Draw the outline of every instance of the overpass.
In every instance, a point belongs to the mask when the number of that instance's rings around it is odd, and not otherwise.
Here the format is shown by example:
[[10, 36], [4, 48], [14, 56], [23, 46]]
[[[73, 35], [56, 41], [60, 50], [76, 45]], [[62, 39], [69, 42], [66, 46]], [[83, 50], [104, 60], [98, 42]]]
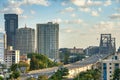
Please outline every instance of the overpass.
[[[94, 55], [85, 59], [85, 60], [80, 61], [66, 65], [62, 66], [68, 68], [69, 69], [69, 73], [68, 78], [72, 78], [78, 74], [79, 73], [83, 71], [85, 71], [92, 68], [93, 64], [94, 65], [99, 61], [111, 55], [112, 54], [98, 54]], [[37, 77], [39, 75], [46, 75], [50, 76], [54, 74], [59, 68], [60, 67], [51, 67], [53, 68], [49, 68], [37, 70], [31, 71], [27, 74], [22, 75], [22, 77], [25, 77], [22, 79], [20, 80], [26, 80], [24, 78], [26, 78], [28, 76]]]

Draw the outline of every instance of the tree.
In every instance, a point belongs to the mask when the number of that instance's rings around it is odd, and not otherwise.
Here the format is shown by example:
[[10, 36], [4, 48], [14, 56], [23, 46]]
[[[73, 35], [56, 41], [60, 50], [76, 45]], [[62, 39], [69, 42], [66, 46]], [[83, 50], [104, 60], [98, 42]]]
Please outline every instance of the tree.
[[90, 69], [92, 70], [88, 70], [84, 72], [82, 72], [75, 77], [74, 80], [100, 80], [101, 74], [100, 70], [98, 69]]
[[64, 48], [59, 51], [61, 51], [60, 56], [61, 59], [63, 59], [64, 64], [68, 64], [69, 63], [69, 59], [70, 53], [68, 49], [66, 48]]
[[29, 77], [31, 78], [27, 78], [26, 80], [37, 80], [35, 78]]
[[18, 64], [21, 72], [24, 73], [28, 71], [30, 66], [28, 63], [21, 61], [20, 60], [19, 64]]
[[2, 76], [0, 76], [0, 80], [4, 80]]
[[12, 64], [10, 68], [11, 71], [16, 71], [18, 67], [18, 64]]
[[35, 56], [36, 55], [33, 55], [30, 62], [30, 70], [40, 69], [39, 68], [39, 63]]
[[38, 80], [48, 80], [48, 76], [44, 75], [40, 76], [39, 75]]
[[16, 79], [20, 76], [20, 72], [19, 71], [15, 71], [11, 74], [14, 74], [12, 75], [14, 79]]
[[56, 66], [58, 65], [58, 63], [51, 61], [47, 56], [40, 54], [34, 53], [30, 53], [29, 52], [28, 57], [31, 58], [30, 66], [30, 70], [33, 70], [45, 68]]
[[115, 69], [113, 76], [113, 80], [120, 80], [120, 69]]
[[50, 80], [60, 80], [64, 79], [64, 76], [66, 76], [70, 73], [68, 73], [68, 69], [66, 68], [61, 68], [57, 70], [58, 71], [54, 73], [49, 79]]

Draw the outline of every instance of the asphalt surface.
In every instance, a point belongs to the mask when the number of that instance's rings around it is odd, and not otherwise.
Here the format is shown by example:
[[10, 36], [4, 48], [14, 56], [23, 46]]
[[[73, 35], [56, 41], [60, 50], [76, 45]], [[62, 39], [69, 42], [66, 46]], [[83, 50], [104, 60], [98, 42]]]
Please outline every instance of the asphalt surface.
[[[82, 67], [86, 66], [90, 64], [93, 64], [107, 57], [108, 56], [110, 55], [107, 54], [95, 54], [97, 55], [93, 55], [81, 61], [77, 61], [77, 62], [66, 65], [63, 66], [66, 67], [69, 69], [78, 68], [78, 67]], [[21, 80], [25, 80], [25, 78], [30, 77], [38, 78], [39, 75], [46, 75], [50, 77], [51, 76], [60, 68], [58, 67], [53, 67], [51, 68], [42, 69], [38, 70], [30, 71], [30, 72], [26, 74], [22, 74], [21, 76]]]

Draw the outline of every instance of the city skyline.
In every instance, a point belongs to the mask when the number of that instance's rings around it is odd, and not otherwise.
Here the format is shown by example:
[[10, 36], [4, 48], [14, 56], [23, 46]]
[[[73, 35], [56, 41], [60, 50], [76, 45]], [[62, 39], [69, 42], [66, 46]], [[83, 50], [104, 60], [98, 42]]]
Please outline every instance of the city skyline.
[[35, 1], [29, 0], [0, 0], [0, 19], [1, 17], [0, 24], [1, 24], [0, 28], [0, 32], [3, 32], [4, 30], [5, 25], [4, 24], [4, 14], [9, 13], [14, 13], [19, 15], [19, 28], [24, 27], [24, 24], [27, 24], [28, 27], [36, 29], [36, 24], [41, 23], [54, 22], [58, 22], [60, 26], [60, 48], [63, 47], [72, 47], [76, 46], [77, 47], [81, 47], [85, 48], [88, 46], [99, 46], [99, 41], [101, 32], [102, 33], [110, 33], [114, 36], [112, 37], [116, 37], [116, 41], [117, 49], [120, 45], [120, 36], [119, 38], [120, 32], [120, 22], [119, 24], [120, 16], [120, 0], [33, 0]]

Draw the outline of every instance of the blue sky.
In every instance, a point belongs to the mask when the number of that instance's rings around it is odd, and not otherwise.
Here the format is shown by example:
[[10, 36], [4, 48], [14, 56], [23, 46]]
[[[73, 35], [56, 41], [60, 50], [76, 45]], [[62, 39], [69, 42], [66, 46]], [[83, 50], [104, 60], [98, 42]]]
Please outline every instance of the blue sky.
[[78, 47], [85, 48], [88, 46], [98, 46], [99, 44], [100, 33], [111, 33], [113, 37], [117, 37], [116, 38], [117, 47], [120, 46], [120, 4], [120, 0], [0, 0], [0, 31], [3, 32], [4, 30], [4, 14], [7, 13], [15, 13], [19, 15], [19, 28], [24, 27], [24, 26], [26, 23], [28, 27], [35, 28], [37, 23], [46, 23], [50, 21], [59, 23], [60, 25], [60, 47], [74, 47], [74, 46]]

